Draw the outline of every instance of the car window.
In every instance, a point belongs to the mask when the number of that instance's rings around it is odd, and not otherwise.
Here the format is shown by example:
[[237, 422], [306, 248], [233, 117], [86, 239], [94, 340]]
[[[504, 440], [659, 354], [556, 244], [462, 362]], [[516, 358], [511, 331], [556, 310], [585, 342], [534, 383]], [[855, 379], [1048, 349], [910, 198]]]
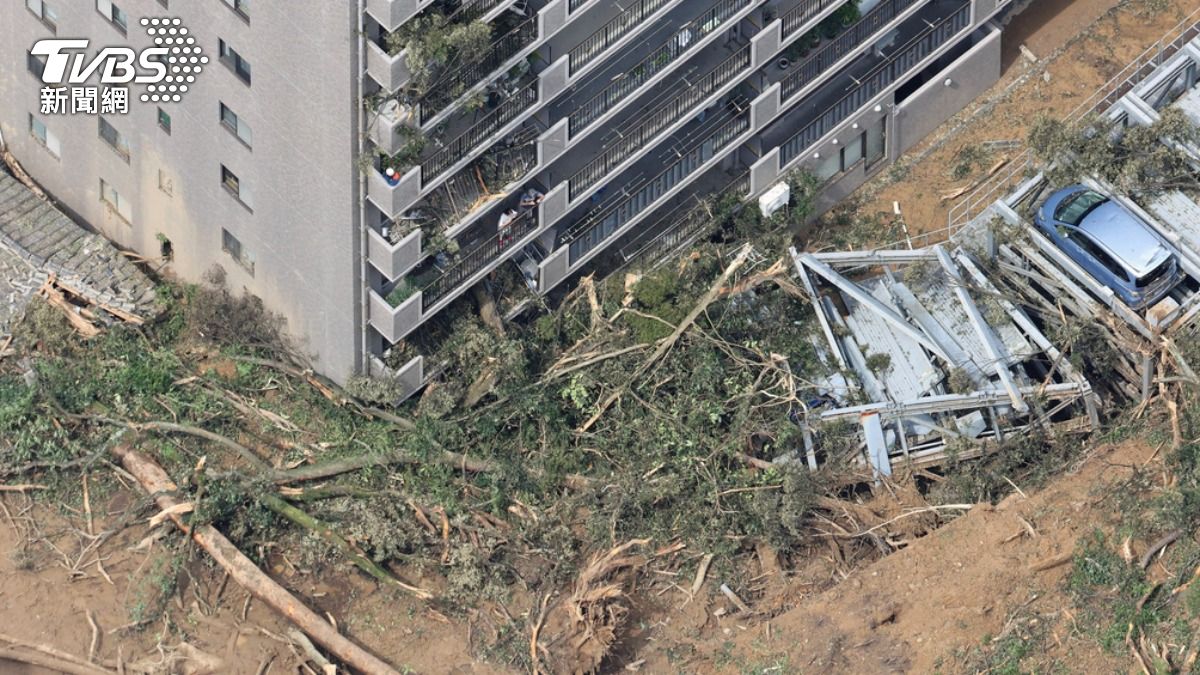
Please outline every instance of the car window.
[[1054, 215], [1055, 220], [1074, 226], [1078, 226], [1085, 216], [1100, 205], [1107, 201], [1107, 197], [1091, 190], [1083, 190], [1064, 199], [1058, 206]]
[[1120, 279], [1124, 280], [1128, 280], [1128, 276], [1125, 270], [1117, 263], [1115, 259], [1111, 256], [1092, 240], [1090, 236], [1083, 232], [1078, 230], [1074, 230], [1070, 232], [1069, 238], [1095, 259], [1110, 272]]

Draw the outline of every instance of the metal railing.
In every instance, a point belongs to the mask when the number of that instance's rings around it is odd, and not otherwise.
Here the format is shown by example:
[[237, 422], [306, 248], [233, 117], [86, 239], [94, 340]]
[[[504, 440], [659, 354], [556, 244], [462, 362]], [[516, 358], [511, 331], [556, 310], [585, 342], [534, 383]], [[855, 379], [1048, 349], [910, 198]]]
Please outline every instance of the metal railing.
[[670, 2], [672, 0], [638, 0], [632, 5], [584, 40], [569, 52], [568, 68], [571, 75], [588, 63], [614, 43], [636, 28], [641, 27], [646, 18]]
[[441, 299], [468, 279], [488, 266], [506, 251], [513, 250], [524, 237], [537, 229], [539, 220], [537, 216], [538, 210], [534, 208], [523, 211], [511, 221], [503, 238], [498, 233], [487, 237], [468, 252], [460, 253], [446, 270], [422, 289], [422, 312], [426, 311]]
[[839, 5], [844, 4], [847, 0], [803, 0], [799, 5], [790, 10], [781, 17], [782, 27], [782, 35], [787, 38], [810, 20], [828, 8]]
[[792, 66], [792, 70], [781, 82], [781, 95], [784, 101], [812, 82], [822, 73], [873, 36], [905, 10], [916, 4], [917, 0], [885, 0], [866, 14], [831, 41], [826, 43], [813, 54], [801, 62]]
[[538, 34], [538, 22], [537, 15], [530, 17], [493, 43], [484, 57], [463, 66], [442, 77], [430, 87], [429, 91], [420, 101], [420, 120], [423, 125], [460, 97], [465, 91], [487, 77], [537, 38]]
[[650, 145], [654, 136], [677, 121], [691, 114], [692, 109], [751, 66], [751, 48], [747, 45], [716, 66], [673, 98], [649, 112], [634, 129], [618, 133], [620, 137], [569, 179], [569, 196], [573, 199], [603, 178], [615, 167], [624, 162], [638, 150]]
[[536, 102], [538, 97], [538, 93], [536, 85], [522, 88], [507, 98], [480, 120], [443, 147], [438, 149], [436, 153], [420, 162], [422, 186], [428, 185], [448, 168], [466, 157], [481, 143], [490, 137]]
[[[648, 234], [657, 231], [666, 223], [674, 219], [678, 219], [677, 223], [668, 226], [650, 239], [645, 241], [639, 236], [621, 248], [620, 254], [626, 264], [638, 259], [646, 259], [651, 261], [651, 268], [714, 227], [711, 211], [700, 197], [696, 197], [696, 202], [680, 216], [678, 208], [665, 215], [644, 231]], [[718, 198], [732, 194], [743, 198], [750, 188], [750, 173], [748, 170], [733, 179], [730, 184], [714, 193]], [[756, 208], [756, 204], [747, 204], [743, 208]]]
[[447, 17], [447, 21], [454, 21], [455, 23], [464, 24], [472, 22], [478, 19], [508, 0], [475, 0], [472, 2], [465, 3]]
[[[1147, 48], [1064, 117], [1065, 122], [1074, 125], [1099, 109], [1110, 107], [1175, 54], [1188, 42], [1200, 35], [1200, 8], [1177, 24], [1161, 38]], [[950, 209], [947, 218], [947, 230], [954, 231], [982, 213], [999, 197], [999, 192], [1013, 183], [1015, 176], [1033, 168], [1035, 163], [1031, 151], [1027, 150], [1014, 160], [1012, 168], [991, 177], [978, 186]]]
[[[720, 0], [716, 5], [672, 34], [667, 41], [569, 115], [568, 120], [568, 132], [573, 134], [589, 125], [612, 108], [632, 92], [639, 90], [641, 86], [676, 61], [707, 35], [723, 25], [726, 20], [750, 4], [752, 0]], [[684, 40], [680, 40], [683, 35], [689, 36]]]
[[568, 13], [572, 13], [578, 10], [580, 6], [590, 1], [591, 0], [569, 0], [568, 7]]
[[607, 208], [600, 208], [586, 215], [563, 236], [563, 241], [569, 245], [568, 262], [572, 265], [611, 236], [625, 224], [651, 207], [665, 194], [685, 180], [739, 136], [749, 129], [749, 110], [744, 110], [723, 124], [704, 140], [684, 153], [682, 157], [656, 176], [650, 179]]
[[836, 126], [859, 110], [888, 86], [905, 75], [927, 57], [971, 24], [971, 2], [966, 2], [946, 18], [924, 29], [911, 40], [863, 77], [855, 79], [857, 85], [780, 146], [780, 167], [798, 156]]

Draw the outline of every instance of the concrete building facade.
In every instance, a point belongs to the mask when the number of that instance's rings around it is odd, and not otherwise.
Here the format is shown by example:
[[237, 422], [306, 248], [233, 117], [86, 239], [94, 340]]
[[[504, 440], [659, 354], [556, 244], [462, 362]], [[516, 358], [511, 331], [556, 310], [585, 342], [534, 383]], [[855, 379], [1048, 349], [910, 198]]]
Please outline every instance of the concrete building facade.
[[[799, 168], [811, 169], [822, 181], [825, 204], [845, 196], [993, 84], [1000, 75], [1000, 18], [1010, 8], [1005, 0], [474, 0], [333, 0], [287, 3], [262, 0], [14, 0], [0, 8], [3, 63], [0, 73], [0, 132], [12, 153], [61, 204], [120, 244], [149, 257], [171, 254], [170, 269], [192, 281], [219, 264], [233, 288], [245, 288], [282, 315], [316, 369], [339, 381], [355, 373], [396, 377], [413, 389], [425, 379], [423, 356], [402, 346], [445, 308], [505, 264], [531, 293], [546, 295], [606, 256], [632, 257], [679, 244], [702, 226], [688, 211], [699, 196], [723, 190], [750, 201]], [[128, 115], [39, 115], [40, 78], [27, 50], [42, 37], [87, 37], [91, 53], [108, 44], [148, 47], [150, 39], [132, 23], [153, 16], [178, 16], [214, 60], [181, 102], [162, 106], [132, 101]], [[447, 50], [430, 36], [471, 35]]]

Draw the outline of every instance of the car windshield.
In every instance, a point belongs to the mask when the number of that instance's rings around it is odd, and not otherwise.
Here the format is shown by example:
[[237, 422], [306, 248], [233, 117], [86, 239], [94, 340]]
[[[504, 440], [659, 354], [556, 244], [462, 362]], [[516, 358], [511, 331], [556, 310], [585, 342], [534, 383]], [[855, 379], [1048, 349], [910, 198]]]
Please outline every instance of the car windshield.
[[1107, 197], [1091, 190], [1084, 190], [1067, 197], [1059, 205], [1054, 214], [1056, 220], [1072, 226], [1078, 226], [1085, 216], [1100, 205], [1107, 201]]
[[1149, 286], [1160, 279], [1169, 272], [1173, 259], [1169, 257], [1148, 273], [1136, 279], [1136, 285], [1140, 288], [1144, 288]]

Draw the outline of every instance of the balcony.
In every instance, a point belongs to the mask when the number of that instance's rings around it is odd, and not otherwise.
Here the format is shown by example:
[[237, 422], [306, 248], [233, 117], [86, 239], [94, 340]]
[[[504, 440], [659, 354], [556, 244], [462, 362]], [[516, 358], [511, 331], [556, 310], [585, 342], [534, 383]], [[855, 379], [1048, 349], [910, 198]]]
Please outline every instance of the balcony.
[[633, 4], [581, 42], [569, 52], [568, 69], [569, 74], [573, 75], [618, 41], [636, 29], [640, 28], [649, 17], [674, 0], [636, 0]]
[[653, 147], [657, 142], [659, 133], [698, 113], [697, 107], [706, 103], [711, 96], [718, 94], [726, 84], [738, 80], [751, 65], [751, 47], [746, 45], [695, 81], [689, 83], [675, 96], [642, 116], [632, 128], [617, 132], [615, 141], [611, 142], [601, 153], [569, 179], [569, 196], [574, 200], [609, 175], [613, 170], [638, 156], [639, 151]]
[[801, 28], [827, 11], [844, 4], [846, 0], [802, 0], [799, 4], [781, 16], [781, 29], [783, 38], [788, 38], [797, 33]]
[[816, 79], [823, 73], [870, 39], [898, 17], [907, 9], [917, 4], [921, 0], [885, 0], [845, 30], [801, 62], [790, 67], [787, 75], [780, 81], [782, 98], [787, 100]]
[[[693, 195], [682, 201], [681, 205], [670, 209], [653, 223], [640, 230], [620, 246], [621, 261], [627, 263], [636, 259], [656, 262], [666, 258], [714, 228], [713, 218], [709, 205], [698, 196]], [[747, 196], [750, 186], [750, 171], [744, 171], [723, 188], [713, 193], [721, 196], [730, 195], [742, 200]], [[750, 204], [745, 208], [755, 208]]]
[[681, 157], [657, 175], [628, 190], [586, 215], [563, 234], [562, 240], [568, 247], [568, 261], [571, 266], [578, 264], [601, 245], [636, 222], [661, 199], [689, 181], [692, 176], [708, 166], [710, 161], [719, 156], [737, 140], [750, 130], [750, 108], [736, 109], [698, 144], [683, 153]]
[[393, 31], [399, 27], [423, 9], [433, 4], [433, 0], [366, 0], [366, 10], [386, 31]]
[[568, 118], [570, 134], [574, 136], [608, 112], [659, 74], [665, 71], [704, 42], [705, 37], [726, 26], [729, 19], [745, 8], [753, 4], [752, 0], [721, 0], [700, 16], [671, 33], [667, 41], [611, 82], [602, 90], [575, 108]]
[[536, 83], [532, 86], [524, 86], [510, 95], [471, 126], [453, 139], [437, 148], [420, 162], [422, 189], [426, 188], [450, 168], [468, 161], [474, 157], [474, 152], [490, 140], [495, 143], [494, 137], [521, 114], [536, 105], [538, 98]]
[[366, 40], [367, 46], [366, 60], [367, 64], [367, 74], [380, 85], [382, 89], [388, 92], [397, 91], [407, 83], [411, 76], [407, 63], [407, 58], [404, 51], [392, 56], [374, 40]]
[[409, 271], [420, 262], [422, 250], [422, 231], [417, 228], [394, 243], [385, 238], [381, 233], [372, 228], [368, 228], [368, 259], [373, 266], [388, 279], [398, 279]]
[[503, 234], [496, 234], [487, 237], [469, 251], [462, 253], [436, 278], [422, 289], [423, 306], [431, 307], [457, 288], [480, 272], [485, 270], [504, 253], [524, 245], [523, 240], [539, 227], [538, 209], [532, 208], [521, 212], [511, 221]]
[[534, 15], [523, 20], [494, 42], [483, 57], [460, 67], [438, 78], [419, 103], [419, 120], [423, 126], [438, 117], [469, 90], [481, 82], [489, 79], [498, 71], [507, 69], [525, 50], [533, 45], [539, 38], [539, 25], [538, 16]]
[[367, 196], [389, 219], [401, 213], [417, 200], [420, 194], [420, 167], [412, 167], [404, 174], [396, 185], [389, 184], [381, 171], [377, 168], [368, 170], [367, 187]]
[[797, 132], [780, 145], [780, 168], [788, 165], [829, 132], [866, 105], [891, 85], [917, 69], [926, 59], [955, 38], [964, 29], [971, 26], [971, 2], [965, 2], [944, 19], [928, 25], [915, 36], [867, 73], [853, 78], [854, 85], [841, 97], [808, 122]]

